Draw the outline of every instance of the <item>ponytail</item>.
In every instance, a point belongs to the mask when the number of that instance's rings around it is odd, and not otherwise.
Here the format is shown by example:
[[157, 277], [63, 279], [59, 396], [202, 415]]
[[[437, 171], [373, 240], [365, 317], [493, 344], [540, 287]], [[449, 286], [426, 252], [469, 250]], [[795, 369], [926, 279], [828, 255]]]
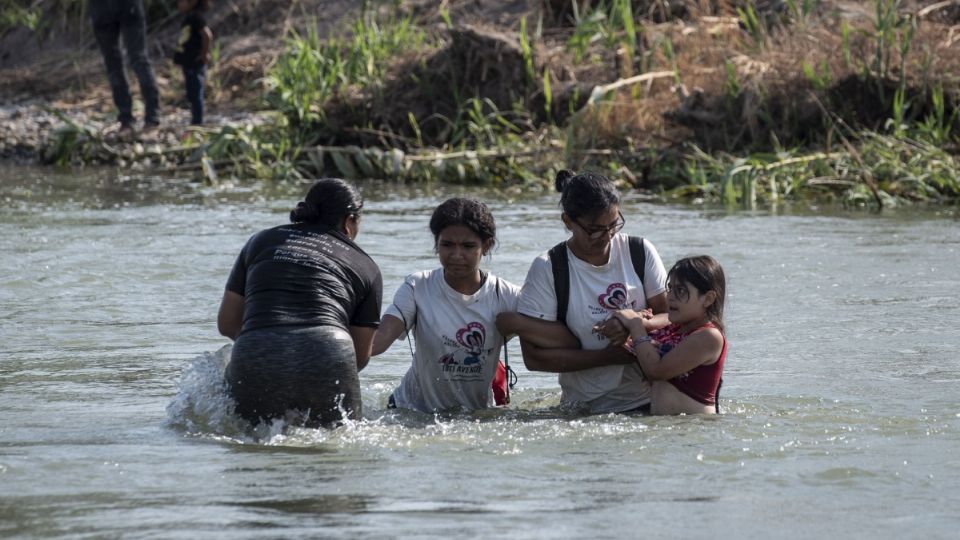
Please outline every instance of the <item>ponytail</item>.
[[363, 199], [355, 187], [341, 179], [333, 178], [325, 178], [317, 181], [311, 188], [307, 194], [304, 201], [299, 202], [290, 213], [290, 222], [295, 223], [315, 223], [328, 225], [333, 228], [339, 227], [347, 216], [354, 215], [359, 215], [363, 206]]
[[557, 191], [561, 193], [560, 205], [566, 215], [575, 220], [583, 216], [591, 216], [604, 212], [612, 206], [620, 204], [620, 195], [613, 182], [603, 175], [589, 172], [576, 173], [564, 169], [556, 173], [554, 185]]

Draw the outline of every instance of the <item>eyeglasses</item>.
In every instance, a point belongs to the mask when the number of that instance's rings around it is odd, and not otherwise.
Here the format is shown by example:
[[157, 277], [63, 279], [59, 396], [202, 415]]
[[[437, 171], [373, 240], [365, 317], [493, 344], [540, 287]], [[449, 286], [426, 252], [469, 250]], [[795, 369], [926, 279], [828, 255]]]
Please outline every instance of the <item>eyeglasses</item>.
[[668, 296], [672, 295], [681, 302], [686, 302], [690, 296], [690, 292], [687, 286], [681, 283], [671, 286], [668, 282], [666, 289], [666, 293]]
[[575, 219], [573, 220], [587, 235], [590, 240], [596, 240], [601, 238], [605, 235], [613, 235], [620, 231], [625, 225], [625, 219], [620, 211], [618, 213], [618, 218], [616, 222], [608, 226], [594, 226], [588, 228]]

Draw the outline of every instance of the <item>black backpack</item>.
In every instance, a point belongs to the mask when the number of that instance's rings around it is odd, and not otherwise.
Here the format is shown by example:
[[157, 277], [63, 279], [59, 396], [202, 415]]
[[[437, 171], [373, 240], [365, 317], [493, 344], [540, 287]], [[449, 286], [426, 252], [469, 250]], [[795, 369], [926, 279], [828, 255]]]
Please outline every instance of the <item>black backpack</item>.
[[[557, 321], [566, 323], [566, 319], [570, 288], [568, 258], [565, 240], [549, 250], [548, 255], [551, 261], [557, 305]], [[640, 279], [641, 285], [643, 287], [645, 262], [645, 251], [642, 237], [629, 236], [629, 247], [631, 260], [636, 273]]]
[[[557, 320], [566, 323], [567, 310], [569, 299], [569, 271], [566, 240], [549, 249], [548, 255], [551, 261], [557, 305]], [[634, 268], [643, 286], [645, 261], [645, 251], [642, 237], [629, 236], [629, 246], [631, 259]], [[715, 407], [718, 415], [720, 412], [720, 390], [723, 380], [721, 376], [715, 395]]]

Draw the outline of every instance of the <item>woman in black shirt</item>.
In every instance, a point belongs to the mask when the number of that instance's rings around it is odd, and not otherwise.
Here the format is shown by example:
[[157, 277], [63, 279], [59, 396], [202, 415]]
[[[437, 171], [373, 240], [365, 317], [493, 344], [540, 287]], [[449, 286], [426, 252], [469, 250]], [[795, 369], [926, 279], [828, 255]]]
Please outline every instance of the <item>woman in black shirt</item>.
[[218, 315], [219, 333], [236, 340], [225, 375], [239, 415], [253, 422], [281, 418], [310, 426], [335, 426], [345, 418], [359, 419], [362, 415], [358, 373], [369, 361], [373, 336], [378, 326], [382, 291], [381, 273], [371, 258], [353, 242], [359, 231], [362, 198], [354, 187], [339, 179], [320, 179], [290, 214], [291, 224], [267, 229], [253, 235], [242, 250], [229, 277]]

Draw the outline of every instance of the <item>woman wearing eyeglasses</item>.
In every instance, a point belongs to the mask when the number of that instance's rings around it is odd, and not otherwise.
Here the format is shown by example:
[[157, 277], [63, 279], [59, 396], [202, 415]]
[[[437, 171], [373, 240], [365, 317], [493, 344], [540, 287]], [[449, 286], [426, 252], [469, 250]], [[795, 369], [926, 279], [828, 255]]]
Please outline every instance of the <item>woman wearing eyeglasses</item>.
[[339, 179], [321, 179], [311, 188], [306, 197], [290, 214], [291, 223], [254, 233], [240, 253], [229, 276], [218, 316], [218, 330], [235, 341], [225, 376], [239, 415], [254, 423], [279, 418], [309, 426], [336, 426], [346, 418], [359, 419], [362, 413], [358, 372], [365, 367], [371, 354], [373, 337], [379, 324], [383, 282], [377, 265], [354, 241], [359, 231], [363, 199], [353, 186]]
[[518, 313], [501, 314], [497, 323], [502, 334], [519, 334], [525, 365], [532, 371], [558, 372], [562, 392], [561, 403], [586, 407], [592, 413], [643, 411], [649, 408], [651, 388], [632, 356], [622, 346], [629, 333], [612, 314], [618, 310], [628, 308], [645, 314], [644, 325], [651, 330], [667, 326], [666, 271], [654, 246], [647, 240], [634, 239], [632, 251], [630, 237], [620, 231], [626, 223], [620, 211], [620, 196], [612, 182], [600, 174], [559, 171], [554, 185], [561, 194], [562, 221], [572, 235], [567, 241], [533, 260], [520, 295]]

